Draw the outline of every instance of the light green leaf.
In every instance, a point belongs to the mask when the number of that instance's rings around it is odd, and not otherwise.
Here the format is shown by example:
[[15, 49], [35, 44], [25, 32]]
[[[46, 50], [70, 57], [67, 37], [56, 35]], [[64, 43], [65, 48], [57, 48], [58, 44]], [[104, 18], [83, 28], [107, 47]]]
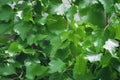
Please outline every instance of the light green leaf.
[[65, 63], [61, 60], [59, 58], [55, 58], [54, 60], [53, 58], [49, 64], [49, 69], [50, 67], [49, 73], [53, 73], [57, 72], [62, 73], [65, 69]]
[[16, 74], [15, 68], [14, 68], [12, 64], [7, 63], [7, 64], [0, 65], [0, 74], [4, 76], [12, 74]]
[[47, 72], [48, 68], [44, 66], [39, 65], [41, 64], [35, 63], [30, 63], [29, 65], [29, 61], [27, 64], [26, 62], [26, 75], [27, 79], [32, 80], [34, 80], [35, 76], [37, 76], [42, 77], [46, 75], [45, 73]]
[[60, 48], [61, 44], [61, 40], [59, 36], [55, 36], [57, 37], [51, 38], [51, 40], [50, 44], [52, 45], [52, 49], [50, 53], [50, 56], [53, 57], [55, 56], [53, 55], [55, 55], [57, 50]]
[[22, 17], [24, 20], [29, 21], [29, 20], [33, 22], [32, 13], [33, 15], [32, 10], [32, 6], [31, 5], [27, 5], [25, 9], [24, 9], [22, 13]]
[[73, 73], [76, 74], [81, 75], [85, 75], [87, 68], [87, 60], [85, 60], [83, 55], [82, 54], [76, 57], [76, 62], [74, 66]]
[[90, 6], [90, 0], [85, 1], [87, 0], [81, 0], [79, 3], [79, 7], [80, 9], [84, 9], [89, 6]]
[[11, 43], [9, 49], [7, 50], [14, 53], [19, 52], [23, 50], [23, 46], [16, 42], [12, 42], [14, 43]]
[[60, 35], [60, 38], [62, 42], [69, 38], [69, 34], [70, 36], [71, 31], [64, 31], [66, 32], [62, 32]]
[[112, 8], [113, 2], [115, 0], [99, 0], [103, 6], [106, 12], [110, 12], [111, 10], [111, 6]]
[[116, 3], [115, 5], [115, 9], [118, 10], [120, 10], [120, 3]]
[[21, 39], [24, 40], [26, 39], [24, 38], [26, 38], [28, 33], [31, 28], [31, 25], [28, 23], [23, 23], [19, 22], [21, 23], [16, 24], [14, 28], [14, 30], [19, 36], [20, 34]]
[[34, 49], [24, 49], [23, 52], [30, 55], [34, 55], [36, 53]]
[[74, 14], [78, 11], [77, 10], [75, 6], [71, 6], [68, 10], [66, 15], [70, 20], [74, 18]]
[[36, 41], [36, 37], [35, 39], [36, 36], [32, 34], [33, 35], [28, 36], [27, 40], [27, 44], [31, 45], [32, 44]]
[[[68, 38], [68, 40], [73, 42], [75, 45], [75, 46], [79, 46], [78, 45], [80, 41], [80, 35], [76, 33], [72, 32], [71, 32]], [[82, 32], [81, 31], [81, 33], [82, 33]], [[82, 36], [82, 35], [81, 34], [81, 36]]]
[[119, 39], [120, 41], [120, 26], [118, 25], [117, 24], [115, 29], [116, 31], [116, 37], [115, 35], [116, 39]]
[[[104, 37], [105, 35], [104, 31], [101, 29], [102, 30], [98, 30], [93, 32], [95, 34], [91, 34], [94, 35], [90, 38], [94, 37], [94, 40], [91, 42], [94, 42], [94, 45], [97, 53], [99, 53], [103, 48], [104, 43], [107, 37]], [[100, 36], [100, 34], [101, 34], [101, 35]]]
[[47, 16], [44, 16], [38, 20], [38, 23], [42, 25], [46, 25], [45, 24], [47, 21]]

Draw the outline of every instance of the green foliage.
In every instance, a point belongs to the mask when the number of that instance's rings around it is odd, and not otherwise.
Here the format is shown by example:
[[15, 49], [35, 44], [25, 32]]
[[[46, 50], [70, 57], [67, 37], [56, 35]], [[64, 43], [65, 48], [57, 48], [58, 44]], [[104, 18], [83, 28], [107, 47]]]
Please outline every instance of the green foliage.
[[65, 63], [63, 62], [59, 59], [54, 59], [49, 63], [50, 69], [50, 71], [48, 72], [52, 73], [56, 72], [60, 72], [60, 73], [64, 71], [65, 67]]
[[42, 66], [38, 63], [36, 63], [32, 62], [34, 63], [26, 62], [26, 76], [29, 80], [33, 80], [35, 77], [36, 76], [41, 76], [38, 78], [41, 78], [45, 76], [46, 74], [45, 73], [47, 72], [48, 68], [44, 66]]
[[120, 25], [120, 0], [0, 0], [0, 80], [119, 80], [120, 74]]

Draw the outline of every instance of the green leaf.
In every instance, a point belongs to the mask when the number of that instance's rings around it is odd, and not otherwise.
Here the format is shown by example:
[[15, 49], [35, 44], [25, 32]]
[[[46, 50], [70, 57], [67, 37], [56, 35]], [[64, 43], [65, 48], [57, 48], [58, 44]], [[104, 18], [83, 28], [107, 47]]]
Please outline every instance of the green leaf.
[[55, 58], [54, 60], [53, 58], [49, 64], [49, 69], [50, 67], [49, 73], [53, 73], [57, 72], [62, 73], [65, 69], [65, 63], [61, 60], [59, 58]]
[[111, 56], [111, 55], [107, 53], [102, 57], [101, 61], [102, 67], [105, 67], [109, 65], [112, 57]]
[[119, 25], [116, 25], [116, 29], [115, 27], [116, 33], [116, 37], [115, 35], [116, 39], [119, 39], [120, 41], [120, 29]]
[[77, 80], [94, 80], [94, 75], [93, 77], [92, 73], [88, 73], [84, 75], [82, 75], [74, 74], [74, 79]]
[[23, 52], [30, 55], [34, 55], [36, 53], [34, 49], [24, 49]]
[[33, 23], [32, 13], [33, 15], [32, 10], [32, 6], [31, 5], [27, 5], [24, 9], [22, 13], [22, 18], [26, 21], [32, 21]]
[[63, 2], [60, 0], [51, 0], [51, 3], [54, 4], [59, 4]]
[[60, 58], [62, 60], [67, 59], [69, 57], [70, 53], [71, 53], [69, 49], [61, 49], [63, 50], [58, 50], [55, 56], [56, 57]]
[[79, 41], [80, 43], [80, 38], [79, 34], [71, 33], [73, 34], [70, 34], [68, 39], [74, 43], [76, 47], [77, 45], [78, 47]]
[[0, 0], [0, 7], [4, 5], [13, 1], [14, 0]]
[[36, 37], [36, 36], [32, 34], [33, 35], [28, 36], [27, 40], [27, 44], [32, 45], [36, 40], [37, 42]]
[[65, 19], [63, 17], [59, 16], [49, 16], [48, 19], [47, 24], [48, 26], [47, 27], [50, 32], [54, 33], [59, 34], [67, 29], [67, 23]]
[[77, 46], [73, 44], [69, 44], [71, 45], [69, 46], [72, 54], [75, 56], [79, 56], [82, 51], [81, 52], [82, 48], [79, 46]]
[[14, 53], [18, 52], [21, 52], [23, 50], [23, 46], [16, 42], [12, 42], [14, 43], [11, 43], [9, 49], [7, 50]]
[[34, 76], [38, 76], [42, 78], [42, 77], [46, 75], [45, 73], [47, 72], [48, 68], [44, 66], [42, 66], [38, 63], [32, 63], [26, 62], [26, 75], [27, 79], [32, 80], [36, 77]]
[[35, 35], [33, 34], [27, 37], [27, 44], [32, 45], [34, 43], [38, 43], [36, 42], [44, 39], [48, 36], [46, 35], [41, 34]]
[[75, 10], [77, 10], [75, 6], [71, 6], [68, 10], [66, 15], [70, 20], [74, 18], [74, 14], [78, 11]]
[[44, 16], [38, 20], [38, 23], [42, 25], [46, 25], [45, 24], [47, 21], [47, 13], [46, 16]]
[[120, 9], [120, 3], [116, 3], [115, 6], [116, 11], [119, 11]]
[[5, 20], [7, 22], [11, 19], [13, 18], [14, 14], [11, 8], [9, 7], [11, 6], [6, 5], [4, 6], [0, 9], [0, 20]]
[[7, 75], [16, 74], [15, 68], [14, 68], [12, 64], [6, 63], [8, 64], [4, 64], [0, 65], [0, 75], [6, 76]]
[[55, 73], [53, 74], [49, 77], [49, 80], [72, 80], [67, 74]]
[[106, 68], [102, 68], [98, 73], [98, 77], [102, 80], [112, 80], [112, 73], [113, 73], [109, 67], [104, 67]]
[[61, 44], [61, 40], [59, 36], [55, 36], [57, 37], [51, 38], [51, 40], [50, 44], [52, 45], [52, 49], [50, 53], [50, 56], [53, 57], [55, 56], [53, 55], [55, 55], [57, 50], [59, 49]]
[[11, 31], [13, 26], [12, 27], [12, 23], [0, 23], [0, 35], [2, 35], [6, 33]]
[[111, 10], [111, 8], [113, 4], [114, 0], [108, 0], [110, 1], [106, 0], [99, 0], [103, 6], [106, 12], [110, 12]]
[[78, 6], [79, 10], [80, 16], [86, 16], [87, 14], [88, 9], [89, 11], [90, 5], [90, 0], [86, 1], [87, 0], [81, 0], [81, 2], [80, 0], [78, 4], [80, 5]]
[[14, 79], [8, 78], [0, 77], [1, 80], [12, 80]]
[[[85, 21], [87, 21], [93, 24], [93, 25], [97, 25], [99, 28], [103, 28], [105, 25], [105, 17], [103, 8], [98, 4], [93, 4], [95, 5], [92, 5], [88, 11], [87, 18], [87, 20]], [[99, 16], [99, 17], [98, 18], [98, 16]]]
[[62, 42], [69, 38], [69, 36], [71, 32], [72, 31], [65, 31], [67, 32], [63, 32], [60, 34], [60, 38]]
[[4, 44], [7, 43], [8, 39], [6, 37], [2, 36], [0, 36], [0, 43]]
[[[94, 41], [94, 46], [95, 48], [97, 53], [101, 52], [102, 49], [105, 41], [107, 37], [104, 37], [105, 34], [103, 30], [102, 29], [94, 31], [95, 35], [94, 33], [93, 36], [90, 38], [94, 37], [93, 43]], [[100, 34], [101, 34], [101, 35], [100, 36]]]
[[104, 11], [103, 7], [99, 4], [98, 5], [98, 1], [94, 1], [96, 2], [89, 0], [85, 1], [87, 0], [83, 0], [81, 1], [80, 2], [79, 7], [79, 11], [80, 19], [84, 21], [83, 22], [87, 23], [85, 22], [92, 23], [93, 25], [97, 25], [99, 28], [103, 28], [105, 25], [105, 20]]
[[76, 74], [81, 75], [85, 75], [87, 68], [87, 60], [85, 60], [83, 54], [80, 55], [76, 57], [76, 62], [74, 66], [73, 73]]
[[31, 25], [29, 23], [25, 23], [21, 22], [17, 24], [16, 24], [14, 28], [14, 30], [19, 36], [20, 34], [21, 39], [24, 40], [26, 39], [24, 38], [26, 38], [28, 33], [31, 28]]
[[120, 0], [0, 0], [0, 80], [58, 80], [119, 80], [120, 64], [120, 52], [119, 48], [120, 44], [119, 45], [120, 35]]

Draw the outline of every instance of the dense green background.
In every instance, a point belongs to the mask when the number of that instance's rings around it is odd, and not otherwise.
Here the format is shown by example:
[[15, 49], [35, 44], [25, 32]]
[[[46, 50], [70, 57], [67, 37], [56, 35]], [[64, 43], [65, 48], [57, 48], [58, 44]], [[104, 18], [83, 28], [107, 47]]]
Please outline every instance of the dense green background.
[[120, 0], [0, 0], [0, 80], [119, 80], [120, 76], [120, 18]]

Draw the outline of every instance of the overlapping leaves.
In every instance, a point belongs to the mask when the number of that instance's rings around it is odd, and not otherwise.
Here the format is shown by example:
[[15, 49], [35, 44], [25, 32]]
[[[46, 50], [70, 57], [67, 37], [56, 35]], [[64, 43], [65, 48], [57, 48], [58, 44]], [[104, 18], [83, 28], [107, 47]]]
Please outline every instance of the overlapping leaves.
[[120, 64], [119, 44], [120, 40], [120, 11], [119, 0], [1, 0], [0, 3], [0, 79], [3, 80], [34, 80], [99, 80], [97, 79], [106, 80], [119, 80], [120, 68], [119, 70]]

